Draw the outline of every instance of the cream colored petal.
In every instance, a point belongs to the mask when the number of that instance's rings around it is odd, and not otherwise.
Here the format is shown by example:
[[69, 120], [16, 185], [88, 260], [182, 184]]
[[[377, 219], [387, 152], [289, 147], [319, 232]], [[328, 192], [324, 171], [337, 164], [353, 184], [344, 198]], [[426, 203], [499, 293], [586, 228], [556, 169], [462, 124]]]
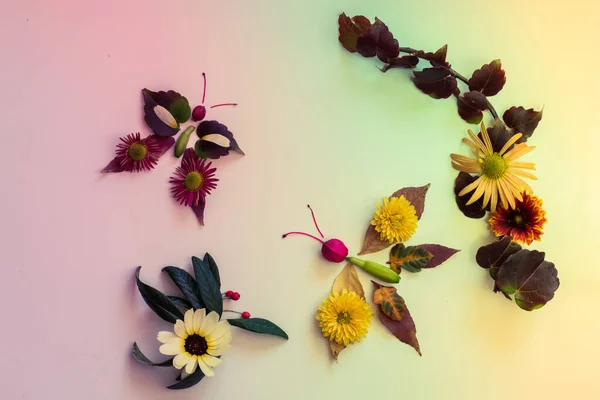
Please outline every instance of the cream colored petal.
[[486, 179], [484, 182], [485, 187], [484, 188], [484, 194], [483, 203], [482, 205], [484, 209], [487, 205], [490, 199], [493, 187], [493, 180]]
[[198, 357], [196, 356], [192, 356], [190, 361], [186, 364], [185, 371], [186, 373], [190, 374], [190, 375], [194, 373], [198, 365]]
[[214, 367], [218, 366], [222, 363], [222, 359], [218, 358], [208, 355], [204, 355], [200, 358], [210, 367]]
[[195, 333], [194, 329], [193, 328], [193, 322], [194, 310], [190, 309], [184, 314], [184, 318], [185, 328], [189, 336]]
[[216, 327], [218, 322], [219, 322], [219, 316], [216, 312], [212, 311], [204, 318], [204, 319], [200, 328], [199, 333], [200, 335], [205, 337], [209, 335]]
[[199, 359], [198, 362], [200, 368], [204, 374], [205, 376], [210, 377], [214, 376], [214, 372], [211, 367], [210, 367], [201, 359]]
[[220, 345], [214, 348], [209, 348], [208, 353], [213, 356], [218, 356], [222, 355], [226, 353], [230, 350], [230, 346], [228, 345]]
[[463, 138], [462, 141], [464, 143], [470, 147], [472, 151], [476, 154], [480, 152], [480, 151], [475, 143], [474, 143], [470, 140], [466, 138]]
[[206, 315], [206, 310], [204, 309], [199, 309], [194, 312], [193, 321], [193, 328], [194, 332], [199, 332], [200, 330], [201, 325]]
[[173, 363], [174, 367], [178, 369], [181, 369], [187, 365], [190, 361], [192, 361], [193, 356], [187, 353], [183, 353], [179, 354], [174, 358]]
[[175, 324], [174, 330], [176, 335], [183, 339], [187, 338], [188, 335], [186, 330], [184, 322], [181, 320], [177, 320]]
[[164, 344], [170, 343], [170, 342], [174, 341], [174, 339], [180, 340], [181, 338], [172, 332], [168, 331], [160, 331], [157, 336], [158, 341]]
[[498, 180], [498, 184], [502, 189], [509, 206], [513, 209], [515, 208], [514, 194], [512, 192], [507, 186], [507, 182], [504, 178], [503, 180]]
[[509, 205], [507, 200], [507, 196], [504, 190], [504, 188], [497, 179], [496, 182], [495, 180], [497, 186], [500, 202], [503, 208], [507, 209]]
[[513, 162], [509, 162], [509, 166], [513, 168], [519, 168], [532, 170], [536, 170], [535, 165], [535, 163], [529, 162], [523, 162], [511, 161]]
[[483, 139], [483, 141], [490, 153], [494, 152], [493, 151], [493, 147], [487, 130], [483, 122], [480, 125], [481, 134]]
[[512, 174], [513, 173], [508, 173], [506, 177], [513, 185], [518, 193], [520, 193], [524, 190], [528, 191], [529, 193], [533, 193], [533, 190], [530, 185], [518, 177]]
[[483, 177], [480, 176], [480, 177], [470, 184], [468, 185], [460, 191], [458, 195], [459, 197], [476, 189], [477, 187], [481, 182], [483, 178]]
[[510, 172], [511, 173], [518, 176], [534, 180], [537, 180], [537, 177], [534, 175], [528, 172], [519, 170], [517, 169], [512, 169], [511, 167]]
[[475, 190], [475, 191], [469, 200], [465, 205], [469, 205], [473, 203], [479, 199], [483, 194], [486, 186], [486, 183], [487, 179], [483, 179], [481, 183], [479, 184]]
[[492, 213], [496, 209], [498, 202], [498, 187], [497, 182], [494, 180], [490, 182], [491, 186], [491, 201], [490, 206]]
[[502, 148], [499, 153], [499, 155], [503, 155], [520, 137], [521, 139], [522, 134], [520, 133], [516, 133], [518, 134], [513, 135], [505, 144]]
[[473, 141], [484, 155], [489, 155], [490, 153], [489, 151], [484, 144], [474, 132], [469, 129], [468, 133]]
[[181, 371], [181, 374], [180, 379], [182, 380], [188, 377], [190, 375], [186, 373], [185, 370], [185, 369]]
[[231, 329], [229, 324], [226, 319], [222, 321], [220, 321], [211, 333], [207, 339], [208, 340], [216, 340], [228, 334], [230, 335], [231, 333]]
[[[537, 147], [534, 146], [529, 146], [525, 145], [526, 146], [519, 147], [517, 146], [503, 156], [508, 161], [512, 161], [517, 159], [523, 156], [531, 151]], [[524, 145], [524, 143], [520, 143], [522, 144]]]
[[219, 337], [214, 338], [212, 337], [207, 340], [207, 345], [208, 343], [209, 347], [214, 348], [218, 347], [222, 345], [227, 345], [231, 342], [232, 338], [232, 336], [231, 332], [229, 332]]
[[184, 350], [183, 346], [174, 343], [170, 343], [168, 344], [164, 344], [159, 347], [159, 351], [161, 354], [168, 355], [176, 355], [182, 353]]

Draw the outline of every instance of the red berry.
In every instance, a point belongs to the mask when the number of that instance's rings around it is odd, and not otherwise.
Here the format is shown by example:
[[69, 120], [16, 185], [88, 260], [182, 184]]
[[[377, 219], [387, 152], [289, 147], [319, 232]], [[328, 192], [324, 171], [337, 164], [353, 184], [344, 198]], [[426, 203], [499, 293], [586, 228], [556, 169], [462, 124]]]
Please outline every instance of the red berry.
[[246, 312], [242, 312], [241, 316], [243, 317], [241, 318], [247, 319], [251, 317], [249, 316], [251, 316], [249, 312], [245, 311]]
[[230, 290], [226, 292], [225, 295], [226, 297], [230, 297], [232, 296], [234, 292]]
[[237, 292], [233, 292], [230, 297], [231, 299], [235, 301], [239, 300], [240, 296], [241, 295]]

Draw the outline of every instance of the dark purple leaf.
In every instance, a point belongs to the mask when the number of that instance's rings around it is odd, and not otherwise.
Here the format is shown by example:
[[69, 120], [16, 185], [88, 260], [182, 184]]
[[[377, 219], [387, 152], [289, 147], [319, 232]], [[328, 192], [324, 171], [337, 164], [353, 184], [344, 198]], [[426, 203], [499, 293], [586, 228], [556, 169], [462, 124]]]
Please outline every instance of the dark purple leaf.
[[453, 255], [460, 251], [460, 250], [455, 249], [436, 244], [424, 244], [416, 246], [426, 250], [433, 256], [431, 259], [423, 268], [433, 268], [438, 266], [444, 262]]
[[179, 124], [175, 118], [167, 108], [157, 103], [154, 99], [153, 92], [147, 89], [143, 89], [142, 92], [144, 100], [144, 120], [148, 126], [156, 135], [166, 137], [174, 136], [179, 130]]
[[356, 46], [356, 51], [364, 57], [371, 57], [376, 56], [382, 61], [387, 63], [390, 59], [397, 57], [399, 54], [399, 47], [398, 42], [385, 24], [377, 18], [375, 18], [375, 22], [357, 39]]
[[534, 132], [542, 118], [543, 110], [538, 112], [531, 108], [526, 110], [521, 106], [517, 107], [513, 106], [503, 114], [503, 119], [507, 126], [513, 129], [515, 133], [522, 133], [525, 138], [529, 138]]
[[203, 196], [201, 196], [197, 205], [195, 206], [191, 206], [191, 207], [197, 218], [199, 223], [203, 226], [204, 226], [204, 212], [206, 204], [206, 198]]
[[386, 65], [381, 69], [382, 72], [386, 72], [392, 68], [413, 68], [418, 65], [419, 59], [417, 56], [409, 55], [390, 59]]
[[360, 36], [364, 34], [371, 25], [369, 19], [360, 15], [349, 18], [345, 13], [341, 13], [338, 19], [338, 26], [339, 36], [338, 38], [343, 47], [350, 52], [355, 53], [357, 41]]
[[457, 99], [458, 112], [462, 119], [471, 124], [479, 124], [483, 118], [483, 111], [488, 109], [488, 104], [486, 96], [477, 91], [471, 91], [466, 93], [462, 96], [458, 96]]
[[474, 72], [471, 78], [468, 82], [469, 90], [482, 92], [485, 96], [493, 96], [499, 92], [503, 87], [506, 81], [505, 71], [502, 69], [501, 60], [497, 59], [488, 64], [483, 65], [482, 67]]
[[489, 269], [490, 276], [496, 281], [499, 269], [509, 256], [521, 250], [521, 246], [517, 242], [512, 241], [511, 237], [507, 236], [499, 240], [479, 248], [476, 254], [476, 261], [481, 268]]
[[[405, 303], [404, 299], [400, 297], [399, 301], [403, 310], [403, 312], [400, 320], [396, 320], [389, 318], [382, 310], [380, 305], [378, 308], [378, 316], [381, 323], [398, 339], [414, 348], [420, 356], [422, 355], [416, 333], [416, 327], [413, 319]], [[383, 286], [377, 283], [372, 281], [376, 290], [383, 288], [389, 288], [395, 290], [395, 288]]]
[[455, 194], [455, 200], [460, 211], [466, 216], [470, 218], [477, 219], [483, 218], [487, 212], [483, 208], [483, 200], [481, 199], [469, 205], [466, 205], [470, 197], [469, 195], [458, 196], [459, 193], [467, 186], [476, 180], [477, 177], [464, 172], [460, 172], [455, 180], [454, 192]]
[[446, 61], [447, 49], [447, 45], [445, 45], [439, 49], [434, 53], [429, 52], [425, 52], [421, 50], [416, 53], [417, 56], [421, 58], [429, 61], [432, 66], [436, 67], [440, 67], [449, 68], [450, 64]]
[[498, 276], [496, 283], [502, 292], [507, 295], [514, 295], [515, 301], [520, 308], [529, 311], [539, 309], [552, 299], [560, 284], [558, 277], [558, 272], [554, 264], [544, 260], [545, 253], [534, 250], [521, 250], [512, 255], [503, 263], [498, 272]]
[[225, 125], [218, 122], [210, 120], [201, 122], [197, 128], [197, 134], [200, 139], [196, 142], [195, 147], [196, 155], [201, 158], [217, 159], [223, 156], [228, 155], [231, 150], [244, 154], [237, 143], [232, 134]]
[[421, 71], [414, 71], [412, 79], [416, 87], [424, 93], [435, 99], [447, 98], [453, 95], [458, 95], [459, 91], [455, 77], [451, 75], [451, 73], [448, 69], [439, 67], [434, 67], [432, 68], [426, 68]]
[[118, 173], [123, 172], [123, 169], [121, 163], [122, 158], [120, 157], [116, 157], [100, 172], [103, 173]]

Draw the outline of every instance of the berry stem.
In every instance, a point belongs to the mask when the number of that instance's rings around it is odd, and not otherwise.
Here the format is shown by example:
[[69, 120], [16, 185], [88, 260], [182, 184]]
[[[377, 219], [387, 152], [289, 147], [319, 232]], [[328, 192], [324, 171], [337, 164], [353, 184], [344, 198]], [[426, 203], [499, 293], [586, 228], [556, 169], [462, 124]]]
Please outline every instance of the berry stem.
[[219, 103], [221, 104], [214, 105], [210, 107], [211, 109], [213, 108], [225, 106], [236, 106], [239, 104], [235, 103]]
[[321, 231], [317, 223], [313, 209], [309, 206], [311, 205], [307, 205], [311, 213], [313, 221], [317, 230], [321, 236], [323, 239], [324, 237], [324, 236]]
[[230, 310], [224, 309], [223, 312], [229, 312], [239, 314], [241, 315], [243, 313], [234, 310]]
[[323, 244], [324, 243], [323, 240], [320, 239], [310, 234], [302, 232], [289, 232], [283, 235], [282, 234], [282, 238], [286, 238], [288, 235], [292, 235], [294, 234], [307, 236], [312, 238]]
[[204, 72], [202, 73], [204, 84], [202, 100], [202, 104], [204, 104], [205, 100], [206, 89], [207, 85], [206, 75]]

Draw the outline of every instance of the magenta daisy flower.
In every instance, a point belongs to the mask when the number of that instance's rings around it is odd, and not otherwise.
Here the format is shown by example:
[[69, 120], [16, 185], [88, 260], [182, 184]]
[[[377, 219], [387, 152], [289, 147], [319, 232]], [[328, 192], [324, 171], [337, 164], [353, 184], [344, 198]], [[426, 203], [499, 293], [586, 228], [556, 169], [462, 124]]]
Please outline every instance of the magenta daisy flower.
[[190, 148], [185, 151], [182, 159], [181, 166], [176, 169], [174, 176], [171, 177], [169, 182], [172, 184], [171, 192], [174, 198], [182, 205], [191, 207], [195, 213], [200, 223], [204, 226], [204, 218], [205, 199], [212, 189], [216, 189], [216, 183], [218, 180], [214, 174], [217, 168], [211, 168], [212, 163], [197, 157], [194, 150]]
[[100, 172], [105, 173], [116, 173], [125, 171], [134, 172], [148, 171], [153, 169], [157, 163], [159, 158], [174, 144], [174, 139], [170, 137], [161, 137], [154, 135], [141, 139], [140, 132], [134, 134], [130, 134], [125, 137], [120, 138], [121, 143], [118, 144], [115, 152], [117, 156]]

